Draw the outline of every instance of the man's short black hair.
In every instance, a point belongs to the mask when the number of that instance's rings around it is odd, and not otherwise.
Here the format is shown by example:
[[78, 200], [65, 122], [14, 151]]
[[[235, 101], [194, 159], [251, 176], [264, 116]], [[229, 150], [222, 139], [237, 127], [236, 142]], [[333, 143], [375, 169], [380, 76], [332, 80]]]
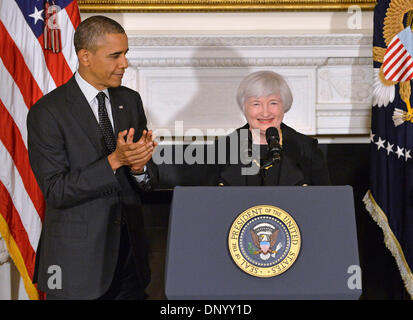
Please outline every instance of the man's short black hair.
[[74, 39], [74, 44], [76, 53], [78, 53], [80, 49], [85, 49], [94, 52], [96, 51], [98, 41], [100, 37], [106, 34], [118, 34], [120, 33], [125, 34], [125, 30], [123, 28], [119, 23], [114, 20], [104, 16], [97, 15], [88, 18], [81, 22], [75, 32]]

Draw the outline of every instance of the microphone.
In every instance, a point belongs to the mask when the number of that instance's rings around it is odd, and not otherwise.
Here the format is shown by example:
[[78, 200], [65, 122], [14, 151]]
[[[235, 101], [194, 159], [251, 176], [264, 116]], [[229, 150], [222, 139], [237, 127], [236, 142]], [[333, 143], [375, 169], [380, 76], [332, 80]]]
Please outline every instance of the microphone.
[[265, 134], [266, 136], [266, 140], [268, 144], [269, 149], [269, 153], [273, 161], [279, 161], [281, 157], [282, 148], [281, 147], [279, 141], [280, 140], [278, 130], [274, 127], [270, 127], [266, 130]]

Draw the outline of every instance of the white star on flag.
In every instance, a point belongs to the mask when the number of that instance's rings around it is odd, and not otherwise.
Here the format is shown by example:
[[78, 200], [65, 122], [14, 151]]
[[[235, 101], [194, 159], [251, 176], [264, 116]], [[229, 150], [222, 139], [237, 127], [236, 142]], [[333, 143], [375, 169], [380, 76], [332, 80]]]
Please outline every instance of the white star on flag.
[[376, 135], [371, 132], [370, 133], [370, 141], [373, 142], [374, 142], [374, 137]]
[[387, 155], [388, 155], [392, 152], [394, 152], [393, 149], [392, 150], [394, 144], [390, 144], [389, 140], [387, 143], [386, 151], [387, 149]]
[[38, 20], [42, 20], [43, 22], [42, 12], [44, 11], [43, 9], [39, 11], [38, 11], [37, 7], [34, 7], [34, 12], [28, 16], [34, 18], [34, 24], [36, 24]]
[[400, 148], [398, 145], [397, 148], [396, 154], [398, 155], [398, 159], [403, 156], [404, 158], [404, 151], [403, 153], [404, 148]]
[[377, 145], [377, 150], [380, 150], [380, 148], [385, 148], [384, 145], [384, 144], [386, 140], [383, 140], [379, 137], [377, 142], [374, 143]]
[[406, 150], [405, 153], [405, 160], [406, 162], [409, 158], [413, 158], [410, 156], [410, 151], [412, 150]]

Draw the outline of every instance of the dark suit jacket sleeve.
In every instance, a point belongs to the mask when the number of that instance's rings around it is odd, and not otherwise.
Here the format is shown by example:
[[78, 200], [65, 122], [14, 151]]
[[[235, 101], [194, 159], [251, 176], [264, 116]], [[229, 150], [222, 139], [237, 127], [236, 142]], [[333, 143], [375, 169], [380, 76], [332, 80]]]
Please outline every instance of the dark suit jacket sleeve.
[[321, 150], [318, 146], [318, 141], [315, 139], [313, 139], [311, 147], [312, 162], [311, 165], [311, 175], [312, 185], [329, 185], [331, 184], [330, 180], [329, 173], [324, 156], [323, 152]]
[[144, 189], [146, 190], [152, 190], [158, 186], [159, 182], [159, 173], [157, 165], [154, 163], [152, 159], [148, 162], [147, 167], [149, 178], [149, 182], [148, 180], [149, 185], [150, 186]]
[[71, 165], [65, 149], [65, 138], [62, 131], [59, 127], [58, 123], [45, 105], [37, 104], [32, 107], [27, 118], [29, 159], [34, 173], [48, 205], [57, 208], [66, 208], [74, 206], [99, 197], [106, 196], [121, 189], [120, 186], [112, 170], [106, 157], [99, 159], [81, 168], [71, 169]]
[[[141, 190], [146, 191], [152, 190], [158, 185], [159, 179], [159, 174], [157, 165], [150, 159], [146, 166], [149, 179], [144, 183], [138, 183], [135, 177], [134, 181], [136, 186]], [[133, 94], [136, 95], [137, 100], [138, 120], [138, 125], [137, 129], [139, 132], [135, 137], [134, 142], [138, 141], [142, 134], [143, 130], [149, 130], [147, 127], [147, 121], [143, 107], [141, 98], [138, 92], [133, 91]]]

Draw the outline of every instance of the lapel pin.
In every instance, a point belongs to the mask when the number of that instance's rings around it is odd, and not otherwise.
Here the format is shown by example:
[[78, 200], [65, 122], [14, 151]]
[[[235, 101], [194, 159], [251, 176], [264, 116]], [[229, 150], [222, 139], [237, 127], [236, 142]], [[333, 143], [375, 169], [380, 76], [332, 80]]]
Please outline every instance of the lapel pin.
[[121, 111], [122, 109], [123, 111], [124, 107], [123, 105], [119, 105], [118, 107]]

